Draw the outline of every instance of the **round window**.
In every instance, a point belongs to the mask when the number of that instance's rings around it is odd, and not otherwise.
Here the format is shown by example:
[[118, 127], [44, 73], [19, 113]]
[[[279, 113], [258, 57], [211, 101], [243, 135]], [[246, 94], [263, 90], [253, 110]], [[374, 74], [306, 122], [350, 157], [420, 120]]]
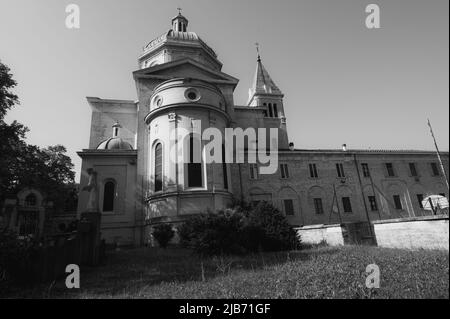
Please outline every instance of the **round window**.
[[157, 96], [156, 96], [153, 101], [154, 101], [153, 103], [156, 107], [160, 107], [161, 106], [163, 101], [162, 98], [163, 97]]
[[185, 95], [186, 98], [190, 101], [198, 101], [200, 99], [200, 95], [198, 91], [195, 89], [191, 89], [193, 88], [186, 90]]

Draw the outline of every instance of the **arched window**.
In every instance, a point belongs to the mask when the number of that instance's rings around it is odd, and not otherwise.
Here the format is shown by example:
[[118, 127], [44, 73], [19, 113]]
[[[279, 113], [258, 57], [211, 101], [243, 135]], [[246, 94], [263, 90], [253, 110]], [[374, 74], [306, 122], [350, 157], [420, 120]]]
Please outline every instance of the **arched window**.
[[222, 163], [223, 175], [224, 189], [228, 190], [228, 180], [227, 169], [226, 158], [225, 149], [225, 145], [222, 145]]
[[274, 117], [278, 117], [278, 110], [277, 105], [275, 102], [273, 105], [273, 109]]
[[116, 185], [114, 181], [107, 181], [104, 186], [103, 208], [103, 212], [110, 212], [114, 211], [114, 207], [115, 191]]
[[35, 194], [31, 193], [32, 194], [27, 195], [25, 199], [25, 206], [36, 206], [37, 202], [37, 199]]
[[155, 192], [162, 191], [163, 187], [162, 160], [162, 144], [158, 143], [155, 148], [154, 151], [154, 180], [155, 178], [154, 185], [154, 190]]
[[272, 105], [270, 102], [268, 105], [269, 113], [269, 117], [273, 117], [273, 112]]
[[194, 138], [194, 134], [190, 134], [189, 139], [189, 163], [187, 164], [188, 176], [188, 187], [202, 187], [202, 173], [201, 168], [202, 170], [201, 155], [201, 144], [199, 138]]

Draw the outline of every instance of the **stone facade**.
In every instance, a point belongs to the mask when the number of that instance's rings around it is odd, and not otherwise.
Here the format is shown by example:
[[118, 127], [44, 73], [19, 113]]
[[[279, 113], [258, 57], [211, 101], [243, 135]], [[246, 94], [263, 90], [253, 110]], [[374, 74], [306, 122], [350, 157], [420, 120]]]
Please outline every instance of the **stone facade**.
[[[239, 80], [221, 71], [222, 65], [214, 51], [193, 32], [187, 31], [188, 20], [179, 14], [172, 21], [172, 29], [148, 43], [138, 60], [139, 69], [133, 73], [137, 91], [137, 100], [111, 100], [89, 97], [88, 102], [92, 109], [90, 147], [78, 153], [82, 158], [81, 188], [88, 183], [87, 169], [92, 168], [98, 173], [102, 219], [101, 232], [106, 241], [126, 245], [141, 245], [149, 242], [150, 226], [161, 222], [179, 223], [188, 216], [224, 208], [234, 199], [252, 202], [263, 200], [270, 201], [284, 212], [293, 225], [328, 224], [426, 215], [419, 205], [417, 195], [442, 194], [448, 196], [442, 172], [435, 174], [436, 157], [433, 152], [415, 151], [330, 150], [307, 150], [295, 149], [289, 140], [284, 109], [283, 94], [271, 78], [258, 55], [254, 81], [249, 91], [249, 100], [246, 106], [235, 105], [233, 95]], [[209, 127], [215, 127], [223, 134], [225, 128], [276, 128], [278, 132], [278, 160], [282, 168], [272, 175], [255, 174], [254, 166], [247, 163], [209, 164], [202, 162], [199, 172], [201, 179], [192, 187], [185, 161], [173, 162], [167, 160], [172, 147], [186, 142], [170, 135], [181, 130], [192, 131], [199, 122], [201, 127], [200, 132]], [[80, 193], [78, 214], [86, 209], [87, 193]], [[448, 152], [442, 156], [448, 173]], [[410, 163], [414, 163], [417, 173], [412, 177]], [[206, 143], [202, 142], [202, 159]], [[260, 143], [256, 140], [247, 143]]]

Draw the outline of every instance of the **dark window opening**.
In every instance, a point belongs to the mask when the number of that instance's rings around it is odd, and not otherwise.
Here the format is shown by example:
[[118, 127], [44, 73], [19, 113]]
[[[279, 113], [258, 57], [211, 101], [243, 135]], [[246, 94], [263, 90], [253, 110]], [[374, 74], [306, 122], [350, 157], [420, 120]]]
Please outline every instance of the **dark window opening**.
[[310, 176], [312, 178], [318, 178], [318, 173], [317, 169], [316, 164], [309, 164]]
[[393, 195], [394, 205], [395, 209], [400, 210], [404, 209], [403, 208], [403, 207], [400, 196], [398, 195]]
[[411, 175], [411, 176], [416, 177], [418, 176], [416, 165], [415, 163], [409, 163], [409, 167]]
[[268, 105], [269, 115], [269, 117], [273, 117], [273, 112], [272, 105], [270, 102]]
[[282, 179], [286, 179], [289, 178], [288, 164], [280, 164], [280, 168], [281, 176]]
[[103, 207], [103, 211], [106, 212], [112, 212], [114, 209], [115, 188], [115, 184], [113, 181], [109, 181], [105, 183], [104, 190]]
[[294, 209], [293, 200], [291, 199], [285, 199], [284, 202], [285, 214], [288, 215], [294, 215]]
[[377, 203], [376, 201], [376, 197], [374, 196], [368, 196], [369, 204], [371, 212], [372, 211], [378, 211]]
[[344, 197], [342, 198], [343, 208], [345, 213], [351, 213], [352, 211], [352, 209], [350, 197]]
[[222, 145], [222, 163], [223, 175], [224, 189], [228, 190], [228, 176], [226, 160], [225, 147], [226, 146]]
[[[202, 187], [202, 163], [197, 163], [194, 161], [198, 161], [198, 157], [194, 156], [195, 154], [194, 149], [200, 150], [200, 141], [194, 137], [191, 133], [189, 141], [189, 154], [188, 173], [188, 187]], [[194, 142], [196, 144], [196, 148], [195, 146]], [[202, 154], [197, 154], [200, 155]]]
[[337, 174], [339, 178], [344, 178], [345, 176], [344, 167], [343, 169], [343, 164], [339, 163], [337, 163], [336, 166]]
[[250, 167], [250, 179], [258, 179], [258, 165], [256, 164], [250, 164], [249, 169]]
[[154, 173], [155, 179], [154, 190], [155, 192], [162, 191], [163, 187], [162, 164], [163, 166], [162, 159], [162, 144], [158, 143], [155, 148], [154, 156], [155, 160]]
[[394, 177], [395, 175], [394, 168], [392, 163], [387, 163], [385, 164], [387, 172], [387, 173], [389, 177]]
[[362, 168], [363, 176], [366, 177], [370, 177], [370, 172], [369, 167], [367, 163], [362, 163], [361, 166], [362, 164]]
[[315, 213], [318, 214], [323, 214], [324, 212], [323, 207], [323, 203], [321, 198], [314, 198], [314, 203]]
[[278, 117], [278, 112], [277, 105], [275, 102], [273, 105], [274, 113], [274, 117]]
[[436, 163], [431, 163], [431, 165], [433, 176], [439, 176], [440, 174], [438, 166]]

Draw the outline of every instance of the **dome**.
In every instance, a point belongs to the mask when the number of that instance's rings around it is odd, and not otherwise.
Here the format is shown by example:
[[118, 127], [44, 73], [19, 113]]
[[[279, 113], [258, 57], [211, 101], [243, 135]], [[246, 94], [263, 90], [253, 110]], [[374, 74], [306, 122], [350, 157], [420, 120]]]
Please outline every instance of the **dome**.
[[144, 47], [144, 53], [151, 51], [155, 48], [164, 43], [173, 42], [179, 43], [180, 42], [185, 42], [199, 45], [205, 49], [211, 56], [217, 57], [217, 55], [212, 48], [207, 45], [195, 32], [188, 32], [176, 31], [171, 29], [153, 40]]
[[133, 150], [133, 148], [130, 143], [126, 142], [122, 138], [118, 137], [113, 137], [104, 141], [98, 145], [97, 149], [100, 150]]

